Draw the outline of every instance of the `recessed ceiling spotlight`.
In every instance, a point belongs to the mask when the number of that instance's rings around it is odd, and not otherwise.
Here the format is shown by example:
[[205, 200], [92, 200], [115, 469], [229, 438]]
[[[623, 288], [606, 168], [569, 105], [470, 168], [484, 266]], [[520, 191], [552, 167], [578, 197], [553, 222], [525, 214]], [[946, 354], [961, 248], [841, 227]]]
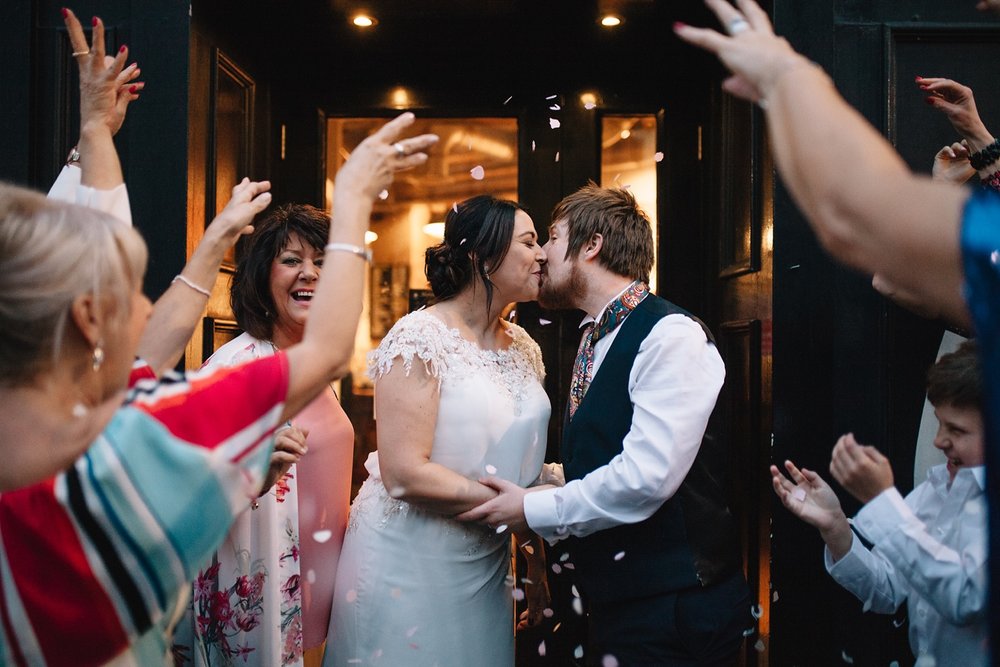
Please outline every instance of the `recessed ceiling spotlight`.
[[374, 27], [377, 23], [377, 20], [372, 16], [363, 13], [359, 13], [352, 18], [353, 25], [362, 28]]
[[622, 19], [620, 16], [613, 14], [606, 14], [600, 17], [600, 25], [607, 28], [616, 27], [622, 24]]

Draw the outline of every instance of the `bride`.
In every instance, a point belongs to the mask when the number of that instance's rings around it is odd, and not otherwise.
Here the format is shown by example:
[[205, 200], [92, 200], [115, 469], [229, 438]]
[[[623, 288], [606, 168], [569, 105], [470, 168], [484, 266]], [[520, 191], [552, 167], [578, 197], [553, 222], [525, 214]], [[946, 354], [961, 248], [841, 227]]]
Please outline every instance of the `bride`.
[[525, 486], [535, 481], [542, 469], [550, 405], [542, 384], [544, 372], [539, 348], [523, 329], [500, 318], [508, 303], [536, 300], [545, 257], [530, 217], [516, 204], [481, 195], [456, 205], [447, 215], [443, 242], [426, 251], [426, 271], [437, 303], [400, 319], [369, 358], [369, 371], [376, 383], [375, 401], [378, 447], [365, 464], [370, 474], [353, 504], [337, 577], [325, 664], [337, 667], [360, 664], [512, 667], [514, 660], [512, 596], [528, 595], [527, 623], [538, 622], [548, 601], [540, 539], [524, 551], [528, 561], [527, 576], [514, 587], [510, 572], [511, 539], [505, 525], [491, 528], [454, 521], [452, 517], [495, 496], [495, 492], [476, 480], [492, 474]]

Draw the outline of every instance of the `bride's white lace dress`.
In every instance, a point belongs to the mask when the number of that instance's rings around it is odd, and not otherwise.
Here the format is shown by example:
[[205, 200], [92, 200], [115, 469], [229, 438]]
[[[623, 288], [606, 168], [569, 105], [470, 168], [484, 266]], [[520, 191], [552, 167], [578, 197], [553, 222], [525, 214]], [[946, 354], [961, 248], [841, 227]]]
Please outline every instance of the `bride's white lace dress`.
[[[370, 474], [353, 503], [338, 573], [324, 665], [331, 667], [355, 665], [466, 667], [512, 667], [514, 663], [512, 588], [509, 576], [510, 535], [472, 524], [463, 524], [390, 497], [379, 475], [377, 456], [374, 452], [365, 464]], [[375, 379], [388, 371], [395, 359], [401, 358], [407, 371], [420, 362], [440, 381], [440, 403], [431, 459], [473, 480], [492, 473], [526, 487], [537, 478], [543, 462], [550, 405], [542, 384], [544, 373], [539, 347], [521, 327], [508, 325], [513, 344], [503, 351], [484, 351], [426, 311], [418, 311], [400, 319], [369, 359], [369, 372]]]

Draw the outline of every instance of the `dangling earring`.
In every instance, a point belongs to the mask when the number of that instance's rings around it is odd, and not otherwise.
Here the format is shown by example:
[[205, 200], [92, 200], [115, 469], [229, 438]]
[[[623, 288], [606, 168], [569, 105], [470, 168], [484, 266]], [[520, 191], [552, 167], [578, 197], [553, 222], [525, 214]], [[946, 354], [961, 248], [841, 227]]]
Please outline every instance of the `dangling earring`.
[[483, 271], [484, 275], [488, 277], [490, 273], [490, 269], [489, 269], [488, 265], [484, 264], [483, 267]]
[[92, 370], [97, 373], [105, 360], [105, 354], [99, 342], [95, 347], [92, 353]]

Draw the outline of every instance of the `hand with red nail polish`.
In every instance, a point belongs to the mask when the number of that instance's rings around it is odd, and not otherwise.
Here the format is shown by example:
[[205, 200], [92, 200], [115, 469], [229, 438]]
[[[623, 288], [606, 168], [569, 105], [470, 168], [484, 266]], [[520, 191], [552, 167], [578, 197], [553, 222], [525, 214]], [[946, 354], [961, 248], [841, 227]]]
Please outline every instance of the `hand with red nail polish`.
[[987, 129], [978, 112], [972, 89], [950, 79], [932, 77], [926, 78], [918, 77], [917, 82], [920, 90], [932, 94], [924, 99], [927, 104], [943, 112], [962, 139], [966, 141], [971, 152], [976, 152], [993, 143], [994, 137]]

